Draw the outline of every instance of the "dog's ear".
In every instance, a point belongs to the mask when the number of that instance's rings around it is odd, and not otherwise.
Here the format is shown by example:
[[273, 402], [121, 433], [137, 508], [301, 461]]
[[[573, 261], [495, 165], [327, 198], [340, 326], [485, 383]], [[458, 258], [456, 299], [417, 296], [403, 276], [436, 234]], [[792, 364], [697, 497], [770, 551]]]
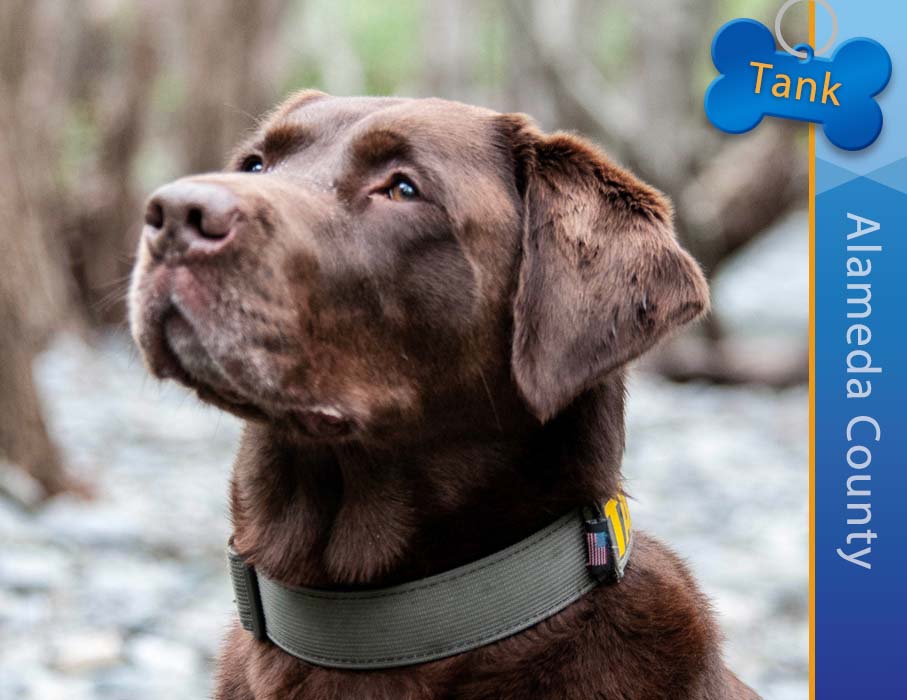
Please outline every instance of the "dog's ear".
[[519, 115], [502, 117], [511, 142], [517, 185], [524, 203], [522, 253], [513, 309], [512, 369], [517, 386], [533, 413], [542, 421], [550, 419], [609, 372], [641, 354], [668, 331], [696, 317], [708, 307], [708, 286], [697, 263], [678, 244], [673, 231], [671, 205], [665, 197], [612, 163], [592, 145], [568, 134], [544, 135]]

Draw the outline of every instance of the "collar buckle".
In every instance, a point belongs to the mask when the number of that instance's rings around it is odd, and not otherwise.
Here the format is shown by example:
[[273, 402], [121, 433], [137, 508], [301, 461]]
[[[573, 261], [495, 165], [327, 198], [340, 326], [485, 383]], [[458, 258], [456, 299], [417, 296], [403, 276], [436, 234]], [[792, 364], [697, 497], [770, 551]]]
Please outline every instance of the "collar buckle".
[[257, 574], [253, 566], [249, 565], [233, 546], [232, 536], [228, 548], [228, 558], [236, 605], [241, 625], [245, 630], [250, 631], [257, 640], [264, 641], [267, 637], [264, 614]]

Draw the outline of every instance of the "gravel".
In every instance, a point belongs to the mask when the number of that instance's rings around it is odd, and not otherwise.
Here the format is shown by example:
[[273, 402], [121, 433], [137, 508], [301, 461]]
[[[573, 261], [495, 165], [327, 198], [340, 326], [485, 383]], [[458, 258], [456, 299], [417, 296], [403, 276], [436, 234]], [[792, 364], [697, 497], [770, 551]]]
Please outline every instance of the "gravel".
[[96, 490], [93, 501], [63, 495], [31, 514], [0, 498], [0, 651], [0, 700], [94, 699], [199, 698], [210, 694], [212, 662], [233, 608], [223, 555], [228, 529], [226, 489], [230, 465], [240, 431], [239, 421], [200, 404], [180, 388], [150, 381], [125, 337], [103, 337], [90, 346], [71, 336], [61, 336], [47, 352], [37, 368], [52, 431], [73, 471]]

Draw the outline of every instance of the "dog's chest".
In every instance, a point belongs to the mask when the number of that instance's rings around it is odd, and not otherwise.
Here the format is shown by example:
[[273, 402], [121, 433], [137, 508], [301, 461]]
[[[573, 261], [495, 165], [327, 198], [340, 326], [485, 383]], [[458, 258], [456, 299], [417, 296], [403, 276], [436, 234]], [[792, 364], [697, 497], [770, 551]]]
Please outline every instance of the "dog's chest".
[[[587, 606], [580, 602], [566, 614], [557, 615], [532, 630], [483, 648], [431, 663], [376, 671], [346, 671], [312, 666], [293, 658], [270, 644], [253, 642], [246, 637], [234, 648], [241, 674], [248, 682], [248, 691], [232, 693], [221, 691], [216, 697], [220, 700], [275, 700], [289, 697], [299, 700], [516, 700], [539, 696], [540, 688], [554, 694], [540, 696], [580, 700], [591, 698], [603, 687], [618, 687], [616, 678], [599, 658], [600, 650], [589, 644], [582, 633], [584, 625], [576, 616]], [[222, 671], [228, 675], [231, 654], [228, 650]]]

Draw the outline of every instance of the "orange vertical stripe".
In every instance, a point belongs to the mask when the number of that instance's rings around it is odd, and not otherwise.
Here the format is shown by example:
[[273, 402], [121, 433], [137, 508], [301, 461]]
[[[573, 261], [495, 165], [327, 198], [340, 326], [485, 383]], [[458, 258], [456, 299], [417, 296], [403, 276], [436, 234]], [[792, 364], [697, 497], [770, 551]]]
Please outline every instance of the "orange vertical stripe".
[[[816, 215], [816, 160], [815, 125], [810, 123], [808, 127], [809, 193], [809, 381], [809, 525], [809, 699], [815, 700], [816, 660], [815, 655], [815, 478], [815, 295]], [[816, 0], [809, 0], [809, 44], [816, 47]]]

